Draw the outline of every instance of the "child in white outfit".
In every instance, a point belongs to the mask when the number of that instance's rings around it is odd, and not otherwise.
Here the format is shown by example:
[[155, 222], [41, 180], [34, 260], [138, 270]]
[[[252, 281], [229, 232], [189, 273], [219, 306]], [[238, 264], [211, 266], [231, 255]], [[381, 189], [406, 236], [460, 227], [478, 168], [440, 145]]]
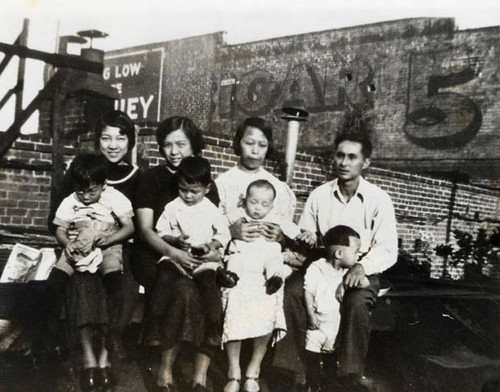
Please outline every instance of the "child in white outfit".
[[[228, 249], [227, 270], [236, 273], [237, 275], [249, 273], [264, 273], [266, 280], [266, 287], [268, 294], [272, 294], [279, 290], [283, 282], [283, 261], [281, 244], [269, 241], [262, 236], [255, 240], [250, 242], [234, 239], [230, 243]], [[230, 225], [242, 218], [247, 222], [278, 225], [286, 236], [293, 239], [300, 234], [300, 229], [291, 221], [285, 220], [275, 213], [273, 207], [276, 193], [273, 185], [266, 180], [257, 180], [248, 185], [246, 196], [244, 200], [244, 205], [228, 216]]]
[[[313, 391], [320, 391], [323, 384], [323, 374], [335, 372], [335, 358], [334, 354], [336, 337], [340, 327], [340, 306], [344, 293], [343, 277], [346, 271], [356, 263], [360, 246], [360, 238], [358, 233], [350, 227], [339, 225], [329, 230], [322, 239], [326, 252], [326, 257], [313, 262], [307, 269], [304, 282], [304, 291], [308, 320], [308, 329], [306, 333], [306, 372], [307, 382]], [[369, 283], [366, 277], [361, 287], [367, 287]], [[326, 371], [322, 372], [320, 364], [322, 359]]]

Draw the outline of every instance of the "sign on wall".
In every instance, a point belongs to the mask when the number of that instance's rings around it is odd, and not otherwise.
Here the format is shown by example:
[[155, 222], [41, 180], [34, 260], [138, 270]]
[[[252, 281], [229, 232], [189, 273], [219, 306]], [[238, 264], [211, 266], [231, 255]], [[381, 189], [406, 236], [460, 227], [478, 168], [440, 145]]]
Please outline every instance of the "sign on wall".
[[120, 110], [128, 114], [133, 121], [140, 122], [159, 121], [162, 95], [162, 90], [163, 48], [155, 48], [157, 49], [135, 51], [126, 53], [110, 54], [105, 57], [103, 74], [104, 80], [117, 89], [119, 96], [114, 105], [115, 109]]

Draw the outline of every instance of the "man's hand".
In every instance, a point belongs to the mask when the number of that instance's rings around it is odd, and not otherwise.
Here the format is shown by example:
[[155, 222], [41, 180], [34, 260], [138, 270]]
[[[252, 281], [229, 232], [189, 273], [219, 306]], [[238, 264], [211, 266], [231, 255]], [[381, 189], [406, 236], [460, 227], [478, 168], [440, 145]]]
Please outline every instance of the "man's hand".
[[72, 261], [73, 259], [73, 254], [75, 253], [76, 249], [76, 248], [75, 244], [71, 241], [69, 241], [64, 249], [64, 253], [67, 259]]
[[312, 247], [316, 245], [316, 236], [311, 232], [306, 230], [302, 230], [300, 234], [296, 237], [296, 240], [300, 241], [311, 247]]
[[241, 218], [230, 226], [230, 233], [232, 238], [239, 239], [248, 242], [254, 241], [256, 239], [261, 235], [261, 231], [260, 224], [256, 222], [246, 222], [244, 218]]
[[274, 223], [268, 222], [263, 222], [261, 225], [261, 235], [267, 239], [268, 241], [281, 243], [284, 239], [284, 236], [280, 226]]
[[343, 283], [341, 283], [337, 288], [336, 293], [335, 291], [335, 296], [339, 303], [341, 303], [342, 302], [345, 291], [345, 289]]
[[363, 286], [363, 283], [366, 276], [363, 266], [359, 263], [355, 263], [353, 267], [352, 266], [344, 276], [343, 280], [344, 288], [358, 288]]
[[316, 314], [313, 314], [308, 317], [308, 329], [311, 330], [318, 330], [320, 327], [320, 323], [319, 319]]

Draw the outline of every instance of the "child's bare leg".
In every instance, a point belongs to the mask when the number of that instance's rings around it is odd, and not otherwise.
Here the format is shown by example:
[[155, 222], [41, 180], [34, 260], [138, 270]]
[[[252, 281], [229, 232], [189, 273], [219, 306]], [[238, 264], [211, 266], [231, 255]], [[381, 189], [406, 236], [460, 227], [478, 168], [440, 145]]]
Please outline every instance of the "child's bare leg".
[[99, 356], [98, 365], [101, 368], [109, 367], [110, 365], [109, 359], [108, 356], [108, 351], [106, 347], [106, 337], [105, 335], [101, 330], [99, 340], [100, 338], [100, 352]]
[[80, 329], [80, 337], [82, 349], [83, 357], [83, 367], [88, 368], [97, 367], [97, 360], [93, 351], [93, 331], [91, 327], [87, 326]]
[[253, 339], [253, 349], [252, 356], [246, 371], [245, 376], [248, 378], [258, 378], [260, 374], [261, 363], [267, 350], [267, 346], [272, 335], [272, 334], [261, 336]]
[[209, 356], [204, 353], [198, 352], [195, 357], [195, 364], [193, 380], [192, 385], [193, 387], [199, 384], [204, 387], [206, 387], [207, 376], [207, 372], [210, 365], [211, 360], [210, 356]]
[[225, 349], [227, 353], [228, 363], [228, 382], [224, 388], [224, 392], [235, 391], [239, 391], [239, 382], [234, 380], [241, 380], [240, 356], [241, 346], [241, 341], [232, 341], [225, 344]]
[[179, 346], [175, 346], [171, 348], [163, 351], [161, 361], [160, 368], [158, 372], [157, 381], [156, 381], [158, 386], [165, 386], [168, 384], [174, 384], [173, 367], [177, 354], [179, 350]]

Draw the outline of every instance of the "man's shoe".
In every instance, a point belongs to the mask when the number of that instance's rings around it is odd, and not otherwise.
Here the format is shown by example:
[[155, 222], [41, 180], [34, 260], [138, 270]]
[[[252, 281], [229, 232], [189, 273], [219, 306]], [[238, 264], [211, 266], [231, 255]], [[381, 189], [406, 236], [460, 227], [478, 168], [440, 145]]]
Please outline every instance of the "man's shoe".
[[117, 381], [115, 376], [113, 372], [112, 371], [111, 367], [106, 367], [102, 368], [99, 368], [96, 375], [98, 384], [102, 389], [104, 391], [109, 390], [113, 388], [117, 385]]
[[98, 391], [99, 387], [100, 387], [98, 379], [98, 368], [94, 367], [89, 368], [83, 368], [80, 377], [80, 387], [82, 391], [89, 392], [94, 392]]

